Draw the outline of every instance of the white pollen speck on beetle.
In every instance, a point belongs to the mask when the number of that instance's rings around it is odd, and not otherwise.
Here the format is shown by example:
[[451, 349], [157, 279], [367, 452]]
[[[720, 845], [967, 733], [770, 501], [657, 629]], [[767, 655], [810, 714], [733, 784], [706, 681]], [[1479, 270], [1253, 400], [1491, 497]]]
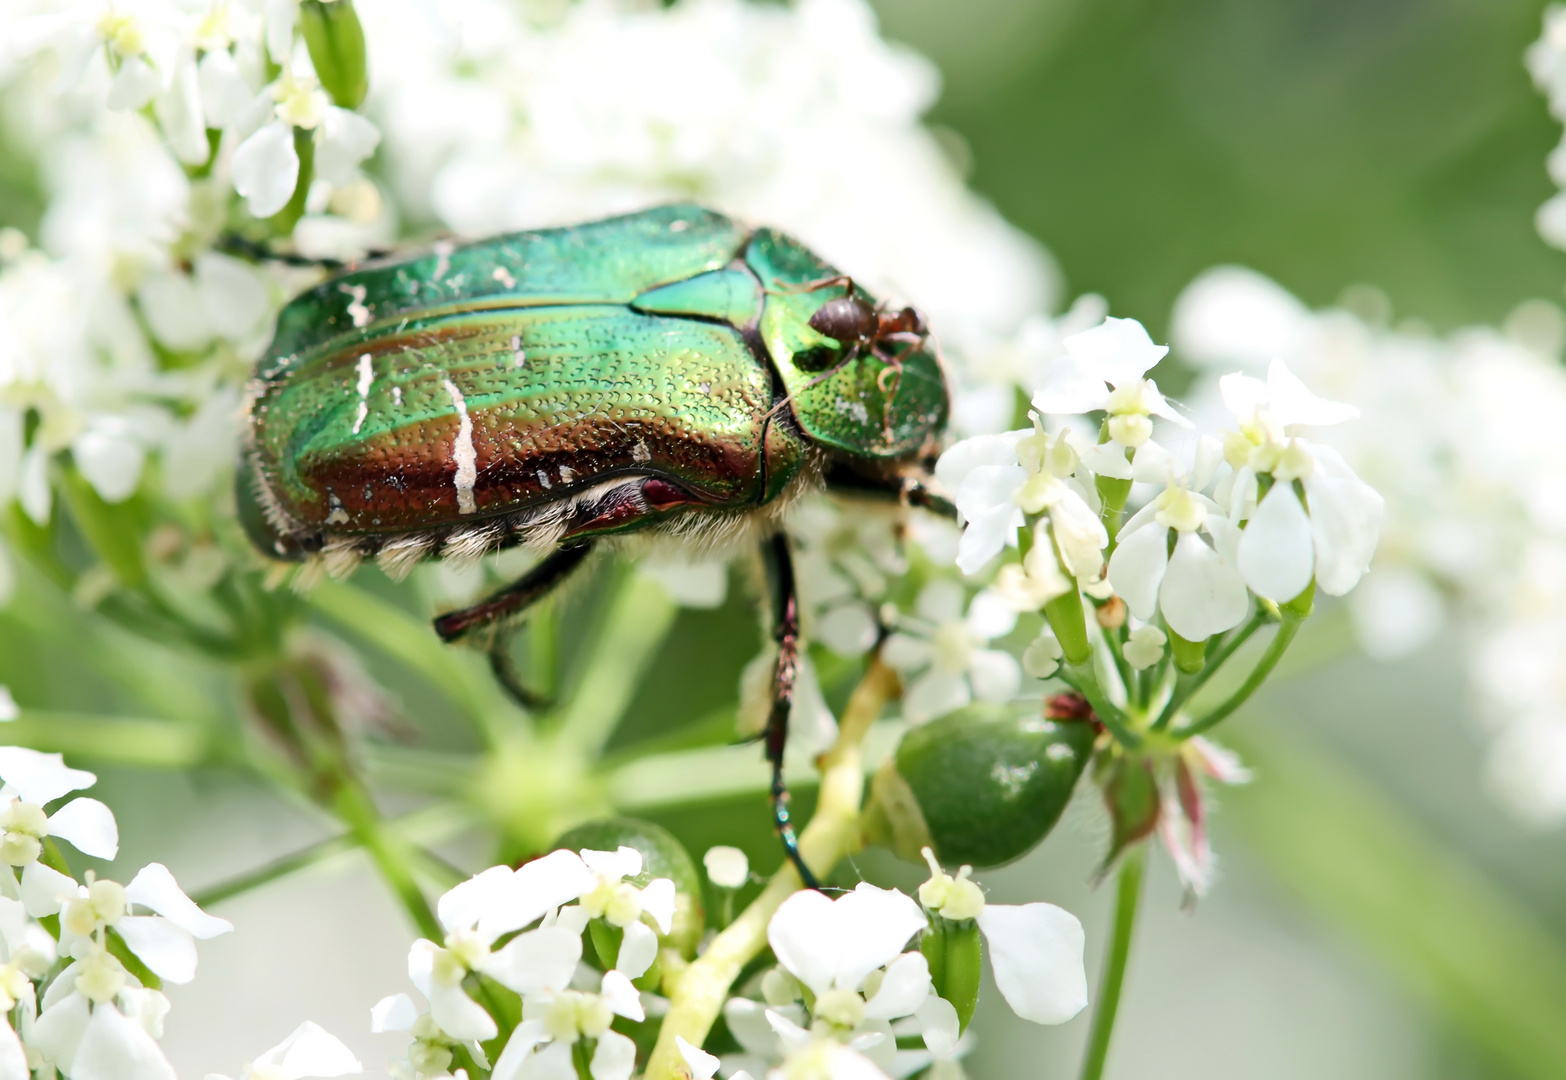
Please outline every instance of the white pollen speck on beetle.
[[492, 273], [493, 279], [508, 289], [514, 288], [516, 283], [516, 279], [506, 268], [497, 266]]
[[520, 369], [526, 364], [526, 355], [521, 335], [513, 335], [511, 339], [511, 346], [513, 354], [513, 368]]
[[635, 462], [642, 463], [651, 460], [652, 455], [645, 441], [639, 438], [632, 448], [632, 457]]
[[355, 422], [352, 429], [352, 433], [357, 435], [360, 431], [368, 413], [368, 396], [373, 380], [372, 354], [365, 353], [360, 356], [357, 367], [358, 373], [357, 391], [359, 396], [359, 402]]
[[473, 440], [473, 426], [463, 394], [448, 377], [441, 380], [459, 416], [459, 429], [453, 446], [452, 457], [456, 467], [454, 483], [458, 500], [459, 514], [471, 514], [476, 512], [474, 489], [476, 482], [476, 451]]
[[547, 490], [552, 489], [553, 484], [546, 471], [541, 469], [536, 471], [536, 475], [543, 487]]
[[369, 323], [371, 316], [370, 310], [364, 303], [367, 293], [367, 287], [363, 285], [352, 285], [344, 284], [339, 286], [339, 290], [351, 298], [347, 311], [355, 328], [362, 328]]
[[432, 249], [437, 256], [437, 260], [432, 276], [438, 284], [450, 267], [450, 256], [454, 253], [455, 247], [454, 243], [448, 240], [434, 242]]
[[395, 405], [400, 406], [402, 403], [402, 391], [401, 387], [394, 387], [392, 391], [393, 401]]

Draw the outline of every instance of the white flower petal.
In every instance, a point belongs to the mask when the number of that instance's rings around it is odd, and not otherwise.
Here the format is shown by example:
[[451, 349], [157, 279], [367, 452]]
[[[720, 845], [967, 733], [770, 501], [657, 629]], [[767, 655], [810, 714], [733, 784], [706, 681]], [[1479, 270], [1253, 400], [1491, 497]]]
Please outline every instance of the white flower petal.
[[905, 674], [911, 673], [930, 665], [935, 655], [933, 641], [903, 632], [897, 632], [890, 635], [882, 646], [881, 658], [894, 669]]
[[1155, 345], [1138, 320], [1106, 317], [1103, 323], [1092, 329], [1066, 337], [1063, 344], [1071, 359], [1104, 381], [1116, 386], [1138, 380], [1168, 353], [1168, 347]]
[[1125, 602], [1133, 615], [1144, 622], [1151, 621], [1156, 613], [1159, 587], [1164, 576], [1168, 560], [1168, 528], [1150, 523], [1129, 533], [1122, 531], [1118, 544], [1109, 561], [1107, 576], [1115, 591]]
[[22, 800], [43, 805], [72, 791], [88, 788], [96, 782], [96, 774], [66, 767], [61, 754], [47, 754], [17, 746], [0, 746], [0, 779]]
[[84, 1032], [71, 1069], [72, 1080], [176, 1080], [176, 1075], [157, 1043], [141, 1024], [125, 1016], [112, 1006], [99, 1006], [94, 1010]]
[[874, 613], [867, 603], [851, 602], [834, 608], [818, 617], [814, 629], [814, 640], [840, 656], [847, 657], [861, 656], [874, 646], [878, 633], [878, 625]]
[[576, 852], [559, 850], [529, 862], [517, 869], [496, 905], [482, 912], [478, 928], [481, 937], [490, 940], [502, 934], [525, 926], [578, 897], [594, 885], [594, 876]]
[[254, 96], [253, 92], [245, 81], [231, 52], [224, 48], [207, 51], [198, 67], [198, 78], [203, 108], [208, 123], [215, 128], [225, 128], [239, 120], [250, 104]]
[[20, 886], [21, 898], [28, 914], [36, 918], [59, 913], [66, 900], [78, 895], [80, 887], [73, 879], [38, 862], [33, 862], [23, 869]]
[[1193, 490], [1205, 491], [1216, 476], [1220, 466], [1224, 464], [1224, 459], [1222, 442], [1210, 434], [1203, 434], [1197, 440], [1191, 484]]
[[723, 1015], [730, 1032], [748, 1054], [768, 1058], [780, 1056], [782, 1052], [778, 1036], [767, 1016], [768, 1008], [761, 1002], [741, 997], [731, 997], [723, 1005]]
[[716, 1073], [720, 1062], [717, 1057], [693, 1045], [680, 1036], [676, 1036], [677, 1048], [689, 1071], [691, 1080], [711, 1080]]
[[1192, 422], [1172, 407], [1158, 389], [1155, 380], [1148, 379], [1142, 391], [1142, 403], [1150, 414], [1172, 422], [1180, 427], [1189, 429], [1195, 426]]
[[371, 1033], [382, 1033], [398, 1031], [410, 1031], [418, 1016], [418, 1011], [411, 998], [404, 992], [382, 998], [371, 1010]]
[[153, 335], [163, 345], [177, 351], [190, 351], [202, 348], [210, 341], [213, 331], [197, 292], [194, 280], [189, 275], [171, 270], [149, 273], [139, 284], [136, 296], [138, 305]]
[[915, 1012], [926, 1047], [936, 1059], [950, 1058], [956, 1051], [960, 1035], [960, 1019], [954, 1006], [931, 990]]
[[134, 111], [143, 108], [162, 88], [162, 80], [156, 71], [138, 55], [123, 60], [111, 83], [105, 102], [107, 107], [114, 110]]
[[671, 933], [676, 904], [676, 888], [671, 878], [658, 878], [649, 882], [639, 895], [645, 913], [652, 917], [663, 935]]
[[901, 953], [910, 938], [927, 926], [928, 922], [918, 903], [899, 891], [883, 889], [862, 882], [851, 892], [834, 901], [832, 916], [837, 925], [835, 935], [839, 948], [833, 962], [836, 968], [835, 984], [842, 988], [857, 989], [872, 971], [887, 964]]
[[628, 1080], [634, 1070], [636, 1055], [636, 1044], [626, 1036], [610, 1030], [599, 1037], [588, 1069], [593, 1080]]
[[580, 855], [587, 867], [595, 873], [613, 879], [621, 879], [635, 876], [641, 873], [643, 861], [640, 851], [635, 848], [623, 845], [613, 852], [603, 851], [583, 850]]
[[[90, 1004], [81, 994], [71, 991], [55, 1001], [47, 1003], [30, 1031], [28, 1041], [31, 1046], [67, 1074], [73, 1069], [76, 1054], [90, 1019]], [[73, 976], [65, 985], [75, 985]]]
[[344, 185], [356, 179], [359, 164], [373, 153], [382, 138], [380, 132], [374, 123], [358, 113], [331, 105], [325, 112], [316, 149], [315, 165], [317, 176], [334, 185]]
[[977, 919], [987, 942], [997, 987], [1016, 1015], [1040, 1024], [1059, 1024], [1071, 1019], [1087, 1005], [1087, 982], [1083, 960], [1085, 936], [1078, 918], [1063, 909], [1047, 903], [1032, 903], [1020, 906], [987, 904]]
[[114, 926], [131, 951], [150, 969], [164, 981], [176, 984], [186, 984], [194, 978], [197, 964], [195, 940], [191, 933], [167, 919], [156, 916], [125, 916]]
[[266, 278], [255, 268], [246, 262], [220, 253], [207, 251], [196, 257], [194, 278], [197, 293], [209, 324], [216, 333], [230, 340], [241, 341], [254, 334], [270, 312], [270, 287]]
[[849, 1048], [862, 1054], [884, 1073], [892, 1069], [897, 1052], [896, 1040], [889, 1021], [868, 1019], [857, 1028], [847, 1044]]
[[233, 931], [233, 925], [226, 920], [203, 912], [180, 888], [170, 871], [160, 863], [151, 863], [141, 869], [126, 888], [127, 900], [149, 908], [191, 933], [194, 937], [205, 940]]
[[30, 1076], [26, 1053], [19, 1038], [8, 1022], [0, 1022], [0, 1080], [29, 1080]]
[[307, 1078], [329, 1078], [362, 1073], [363, 1066], [343, 1042], [313, 1022], [305, 1021], [280, 1043], [261, 1055], [254, 1064], [258, 1074], [288, 1080], [303, 1080]]
[[1108, 442], [1088, 447], [1081, 452], [1081, 463], [1096, 475], [1118, 479], [1132, 479], [1135, 474], [1132, 462], [1125, 456], [1125, 448], [1118, 443]]
[[582, 943], [580, 935], [562, 927], [554, 926], [530, 931], [520, 934], [490, 956], [483, 965], [483, 972], [518, 994], [529, 995], [561, 990], [567, 987], [581, 957]]
[[454, 1040], [463, 1042], [473, 1040], [482, 1042], [494, 1038], [499, 1029], [486, 1010], [471, 999], [460, 986], [445, 986], [430, 980], [428, 991], [424, 991], [430, 1005], [430, 1015], [439, 1028]]
[[829, 1080], [886, 1080], [886, 1073], [867, 1056], [848, 1047], [836, 1046], [828, 1049], [827, 1070]]
[[832, 911], [833, 901], [817, 890], [805, 890], [789, 896], [778, 908], [768, 925], [768, 940], [781, 965], [819, 996], [831, 988], [836, 971], [835, 952], [838, 943], [836, 925]]
[[1283, 360], [1274, 358], [1269, 365], [1267, 384], [1270, 414], [1276, 422], [1286, 427], [1301, 426], [1313, 427], [1334, 425], [1360, 417], [1360, 410], [1354, 406], [1321, 398], [1308, 389], [1300, 379], [1292, 373]]
[[785, 1052], [790, 1052], [809, 1043], [811, 1038], [810, 1033], [789, 1017], [776, 1010], [768, 1009], [764, 1015], [785, 1049]]
[[211, 153], [211, 146], [208, 140], [195, 59], [191, 52], [182, 52], [175, 64], [169, 85], [154, 101], [154, 111], [167, 144], [181, 164], [198, 167], [206, 163]]
[[298, 180], [300, 164], [294, 145], [293, 127], [278, 120], [265, 125], [240, 144], [232, 156], [231, 173], [235, 190], [248, 201], [250, 213], [257, 218], [267, 218], [279, 212], [289, 201]]
[[1034, 409], [1046, 415], [1067, 415], [1087, 413], [1104, 409], [1108, 403], [1108, 392], [1104, 379], [1082, 362], [1070, 356], [1062, 356], [1051, 362], [1045, 372], [1044, 379], [1030, 402]]
[[645, 1011], [638, 992], [627, 977], [623, 973], [612, 970], [604, 974], [600, 990], [601, 995], [614, 1013], [637, 1022], [645, 1021]]
[[904, 694], [901, 705], [903, 718], [910, 724], [918, 725], [943, 716], [967, 705], [972, 699], [968, 680], [961, 675], [932, 669], [913, 681]]
[[1068, 489], [1066, 494], [1049, 508], [1051, 531], [1060, 550], [1061, 562], [1069, 573], [1078, 578], [1096, 578], [1103, 567], [1103, 549], [1107, 546], [1108, 536], [1100, 517], [1075, 490]]
[[645, 973], [656, 958], [658, 950], [657, 935], [652, 928], [639, 920], [625, 926], [614, 969], [634, 980]]
[[1172, 454], [1153, 439], [1149, 439], [1136, 449], [1131, 465], [1132, 476], [1137, 482], [1157, 484], [1164, 484], [1178, 477], [1179, 472]]
[[1237, 566], [1246, 584], [1259, 595], [1280, 603], [1290, 601], [1308, 586], [1314, 571], [1314, 554], [1311, 523], [1291, 483], [1277, 480], [1262, 499], [1240, 539]]
[[1265, 406], [1269, 399], [1268, 385], [1264, 382], [1239, 371], [1222, 377], [1219, 381], [1220, 395], [1225, 406], [1241, 422], [1249, 422], [1254, 416], [1256, 409]]
[[535, 1048], [549, 1038], [544, 1020], [539, 1019], [523, 1020], [513, 1031], [495, 1064], [491, 1074], [491, 1080], [517, 1080], [521, 1073], [522, 1066], [529, 1058]]
[[979, 649], [970, 654], [969, 675], [975, 697], [982, 701], [1005, 702], [1015, 697], [1021, 686], [1022, 671], [1017, 661], [1010, 653], [999, 650]]
[[1355, 477], [1341, 478], [1322, 475], [1320, 469], [1303, 482], [1311, 505], [1310, 519], [1318, 587], [1330, 595], [1342, 595], [1350, 591], [1369, 567], [1378, 541], [1380, 521], [1384, 510], [1384, 501], [1380, 494]]
[[515, 871], [506, 866], [493, 866], [458, 884], [440, 896], [436, 905], [437, 917], [445, 930], [470, 929], [477, 926], [483, 916], [497, 908], [504, 909], [511, 898], [512, 882]]
[[937, 461], [935, 472], [938, 481], [950, 492], [956, 493], [975, 469], [986, 466], [1018, 466], [1017, 447], [1020, 440], [1033, 434], [1031, 427], [998, 434], [982, 435], [960, 441], [946, 450]]
[[927, 959], [920, 952], [906, 952], [897, 957], [887, 968], [880, 986], [866, 1004], [865, 1018], [888, 1020], [912, 1014], [918, 1009], [930, 992], [931, 984]]
[[106, 502], [117, 503], [129, 498], [135, 491], [140, 479], [145, 459], [145, 447], [126, 431], [93, 427], [83, 432], [72, 444], [73, 457], [82, 474]]
[[97, 800], [83, 796], [72, 801], [48, 817], [48, 830], [50, 835], [67, 841], [84, 854], [105, 860], [114, 859], [118, 850], [118, 834], [116, 821], [108, 806]]
[[1167, 567], [1159, 594], [1160, 607], [1170, 628], [1186, 640], [1197, 642], [1237, 625], [1244, 617], [1248, 608], [1249, 598], [1244, 581], [1237, 570], [1193, 533], [1181, 535]]
[[518, 1080], [578, 1080], [572, 1054], [572, 1047], [567, 1043], [555, 1042], [544, 1046], [523, 1061], [518, 1076]]

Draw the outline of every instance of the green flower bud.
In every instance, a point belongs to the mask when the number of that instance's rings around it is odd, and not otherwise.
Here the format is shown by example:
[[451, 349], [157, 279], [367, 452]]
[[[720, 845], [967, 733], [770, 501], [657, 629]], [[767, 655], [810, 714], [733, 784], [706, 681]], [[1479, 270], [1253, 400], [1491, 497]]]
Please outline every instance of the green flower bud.
[[633, 847], [641, 853], [643, 860], [642, 874], [627, 880], [640, 889], [656, 878], [670, 878], [676, 887], [676, 908], [668, 942], [688, 959], [693, 957], [704, 927], [701, 879], [695, 863], [678, 840], [664, 828], [652, 823], [630, 818], [613, 818], [586, 823], [559, 836], [552, 847], [557, 849], [614, 851], [621, 846]]
[[363, 30], [351, 0], [304, 0], [299, 9], [300, 26], [319, 80], [336, 105], [346, 109], [356, 109], [364, 100], [368, 89], [367, 56]]
[[1092, 656], [1092, 646], [1088, 638], [1080, 594], [1075, 586], [1066, 593], [1048, 602], [1043, 610], [1067, 661], [1073, 665], [1084, 663]]
[[1057, 822], [1090, 756], [1097, 726], [1078, 718], [1050, 718], [987, 706], [973, 706], [907, 732], [896, 753], [876, 775], [866, 816], [867, 837], [911, 860], [919, 860], [921, 847], [930, 846], [942, 863], [993, 866], [1010, 862], [1033, 848]]

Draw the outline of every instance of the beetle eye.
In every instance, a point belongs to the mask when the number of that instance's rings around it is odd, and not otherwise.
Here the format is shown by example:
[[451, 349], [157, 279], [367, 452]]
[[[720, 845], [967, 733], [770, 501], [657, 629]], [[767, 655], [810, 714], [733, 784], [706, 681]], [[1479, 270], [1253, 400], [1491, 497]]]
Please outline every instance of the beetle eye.
[[838, 362], [844, 353], [842, 349], [833, 349], [823, 345], [797, 352], [791, 357], [793, 365], [804, 371], [815, 372], [826, 370]]

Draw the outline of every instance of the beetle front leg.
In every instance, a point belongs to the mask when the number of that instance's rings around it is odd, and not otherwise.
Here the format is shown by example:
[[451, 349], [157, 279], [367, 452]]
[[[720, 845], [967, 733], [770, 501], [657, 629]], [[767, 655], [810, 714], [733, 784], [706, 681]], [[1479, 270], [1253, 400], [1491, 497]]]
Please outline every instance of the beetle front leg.
[[590, 554], [594, 544], [589, 541], [554, 551], [515, 582], [466, 608], [443, 615], [434, 621], [434, 628], [442, 640], [449, 643], [488, 629], [497, 630], [489, 644], [488, 653], [491, 668], [498, 682], [524, 708], [533, 712], [548, 705], [547, 699], [528, 688], [521, 682], [509, 652], [510, 633], [507, 624], [559, 586]]
[[793, 565], [786, 535], [780, 532], [762, 543], [762, 556], [767, 572], [774, 627], [774, 637], [778, 650], [772, 685], [772, 702], [764, 734], [767, 757], [772, 767], [771, 798], [775, 826], [787, 856], [807, 888], [819, 890], [819, 883], [799, 852], [796, 832], [791, 820], [788, 791], [783, 776], [784, 757], [799, 663], [799, 607]]
[[955, 504], [934, 489], [932, 475], [922, 467], [908, 474], [898, 474], [887, 476], [872, 476], [839, 466], [828, 470], [825, 479], [828, 491], [853, 496], [878, 496], [897, 500], [905, 505], [919, 507], [955, 521], [958, 516]]

